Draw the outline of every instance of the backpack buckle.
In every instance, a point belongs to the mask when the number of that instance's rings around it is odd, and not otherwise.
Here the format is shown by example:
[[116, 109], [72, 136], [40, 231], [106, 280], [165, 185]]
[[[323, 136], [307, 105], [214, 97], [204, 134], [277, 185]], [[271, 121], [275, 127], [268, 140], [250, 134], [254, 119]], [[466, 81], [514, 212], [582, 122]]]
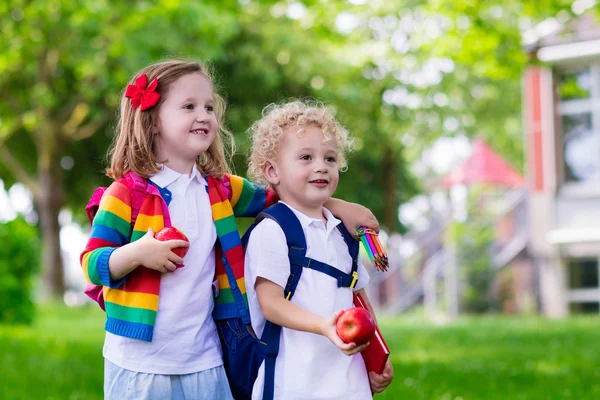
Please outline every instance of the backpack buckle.
[[354, 288], [358, 280], [358, 275], [357, 271], [353, 271], [352, 274], [352, 280], [350, 286], [350, 288]]

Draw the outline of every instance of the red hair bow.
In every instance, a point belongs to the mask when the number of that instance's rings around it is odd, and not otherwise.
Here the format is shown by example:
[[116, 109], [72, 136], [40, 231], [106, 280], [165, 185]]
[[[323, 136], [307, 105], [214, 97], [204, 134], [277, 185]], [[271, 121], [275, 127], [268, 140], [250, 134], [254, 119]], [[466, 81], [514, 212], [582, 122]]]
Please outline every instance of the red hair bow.
[[147, 81], [148, 79], [146, 74], [143, 74], [135, 79], [135, 85], [128, 85], [125, 96], [130, 99], [134, 109], [137, 109], [141, 104], [141, 112], [155, 105], [160, 98], [160, 94], [155, 91], [158, 84], [158, 80], [156, 77], [147, 87]]

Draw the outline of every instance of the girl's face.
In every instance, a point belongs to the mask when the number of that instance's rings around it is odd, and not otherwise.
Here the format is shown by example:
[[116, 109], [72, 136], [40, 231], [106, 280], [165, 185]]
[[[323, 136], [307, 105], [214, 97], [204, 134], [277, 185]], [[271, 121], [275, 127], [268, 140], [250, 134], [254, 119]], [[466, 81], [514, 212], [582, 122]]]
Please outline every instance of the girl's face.
[[201, 73], [192, 73], [181, 77], [172, 83], [158, 112], [157, 138], [154, 144], [155, 154], [159, 160], [165, 160], [168, 167], [183, 174], [189, 174], [198, 156], [205, 153], [218, 134], [218, 124], [214, 110], [213, 90], [206, 78]]

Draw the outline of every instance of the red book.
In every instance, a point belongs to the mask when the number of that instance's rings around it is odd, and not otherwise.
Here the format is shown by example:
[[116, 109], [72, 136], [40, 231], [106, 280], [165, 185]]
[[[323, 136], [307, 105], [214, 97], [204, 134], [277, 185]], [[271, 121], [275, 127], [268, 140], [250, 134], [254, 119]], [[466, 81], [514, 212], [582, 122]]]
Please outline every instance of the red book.
[[[382, 374], [389, 357], [390, 351], [377, 325], [376, 328], [375, 333], [371, 340], [369, 345], [362, 353], [366, 366], [367, 372], [373, 371], [378, 374]], [[369, 310], [362, 297], [359, 293], [354, 293], [354, 304], [356, 307], [360, 307]]]

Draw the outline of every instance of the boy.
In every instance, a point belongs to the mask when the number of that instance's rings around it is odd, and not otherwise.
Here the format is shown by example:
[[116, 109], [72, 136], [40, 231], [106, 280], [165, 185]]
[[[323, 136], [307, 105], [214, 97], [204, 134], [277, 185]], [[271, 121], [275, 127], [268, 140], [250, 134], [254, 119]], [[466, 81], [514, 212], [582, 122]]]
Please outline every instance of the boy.
[[[369, 280], [368, 272], [358, 263], [358, 281], [355, 287], [338, 287], [338, 282], [326, 274], [311, 268], [303, 268], [297, 287], [289, 302], [283, 294], [290, 273], [290, 264], [285, 234], [277, 222], [264, 218], [251, 232], [246, 251], [245, 276], [252, 327], [260, 338], [267, 320], [283, 327], [275, 366], [274, 383], [274, 399], [371, 399], [371, 391], [382, 392], [391, 382], [394, 373], [389, 362], [383, 374], [368, 376], [360, 353], [367, 345], [358, 346], [353, 343], [344, 343], [337, 335], [335, 325], [342, 310], [353, 306], [353, 290], [360, 292], [368, 303], [364, 288]], [[335, 119], [331, 111], [322, 105], [296, 101], [267, 107], [262, 118], [251, 127], [252, 151], [248, 174], [256, 180], [268, 183], [277, 193], [282, 203], [291, 210], [300, 223], [306, 240], [306, 257], [325, 263], [347, 274], [351, 272], [352, 260], [342, 234], [338, 229], [341, 222], [322, 206], [333, 194], [338, 184], [339, 170], [346, 167], [344, 154], [352, 146], [347, 132]], [[265, 366], [263, 362], [253, 388], [253, 399], [261, 399], [265, 380]]]

